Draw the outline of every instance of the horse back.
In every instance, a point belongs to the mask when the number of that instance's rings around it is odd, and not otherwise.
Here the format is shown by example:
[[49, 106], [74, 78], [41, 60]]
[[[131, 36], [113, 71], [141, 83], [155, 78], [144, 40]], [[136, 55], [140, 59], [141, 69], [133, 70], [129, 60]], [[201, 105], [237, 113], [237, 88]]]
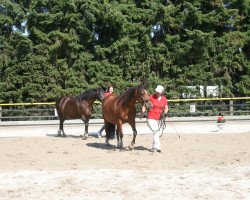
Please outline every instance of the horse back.
[[126, 106], [121, 106], [121, 105], [117, 96], [113, 95], [106, 97], [104, 100], [102, 108], [103, 114], [104, 119], [105, 119], [111, 123], [116, 124], [117, 124], [120, 119], [123, 123], [130, 123], [135, 121], [135, 118], [136, 110], [134, 105], [130, 106], [132, 107]]
[[73, 97], [61, 97], [56, 100], [55, 107], [56, 107], [59, 118], [70, 119], [78, 119], [82, 118], [83, 115], [89, 117], [92, 113], [92, 107], [88, 105], [89, 104], [85, 101], [81, 101]]

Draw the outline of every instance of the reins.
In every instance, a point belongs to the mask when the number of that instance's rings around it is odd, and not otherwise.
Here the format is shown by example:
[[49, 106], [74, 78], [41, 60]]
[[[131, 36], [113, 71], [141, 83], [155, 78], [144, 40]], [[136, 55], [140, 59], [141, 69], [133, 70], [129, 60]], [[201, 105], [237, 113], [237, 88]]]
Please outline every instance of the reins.
[[[166, 119], [167, 117], [162, 116], [159, 121], [159, 129], [158, 129], [159, 131], [162, 127], [162, 133], [161, 131], [160, 137], [162, 137], [164, 130], [166, 127]], [[168, 116], [168, 121], [169, 121], [171, 125], [174, 129], [180, 140], [180, 135], [178, 131], [176, 129], [169, 117]], [[149, 124], [148, 121], [148, 119], [146, 119], [146, 122], [150, 129], [152, 130], [152, 129]]]
[[[180, 140], [180, 135], [178, 131], [176, 129], [169, 117], [168, 116], [168, 120], [174, 129]], [[166, 120], [165, 122], [166, 116], [164, 120], [164, 116], [163, 118], [165, 127], [164, 128], [166, 127]], [[162, 130], [162, 133], [160, 137], [162, 136], [163, 132]]]

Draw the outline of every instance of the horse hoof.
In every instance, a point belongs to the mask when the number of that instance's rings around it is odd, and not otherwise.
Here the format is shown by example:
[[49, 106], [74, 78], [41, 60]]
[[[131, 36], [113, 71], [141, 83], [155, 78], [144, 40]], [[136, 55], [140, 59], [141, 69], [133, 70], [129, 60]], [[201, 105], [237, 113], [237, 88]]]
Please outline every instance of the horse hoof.
[[119, 151], [121, 152], [125, 152], [126, 150], [123, 148], [122, 147]]
[[135, 149], [130, 147], [132, 146], [128, 146], [124, 149], [127, 151], [131, 151]]
[[88, 134], [84, 134], [82, 137], [83, 140], [86, 140], [88, 138]]
[[84, 140], [88, 139], [88, 136], [83, 136], [82, 139]]
[[129, 146], [125, 148], [126, 151], [130, 151], [131, 149]]

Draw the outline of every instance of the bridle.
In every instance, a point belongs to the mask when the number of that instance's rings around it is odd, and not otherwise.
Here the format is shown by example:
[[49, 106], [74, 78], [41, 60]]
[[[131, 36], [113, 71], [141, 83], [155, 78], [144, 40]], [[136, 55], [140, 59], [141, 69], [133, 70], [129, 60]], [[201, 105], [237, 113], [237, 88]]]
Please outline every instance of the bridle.
[[150, 100], [150, 98], [144, 98], [143, 96], [148, 93], [146, 91], [144, 88], [144, 92], [146, 93], [140, 93], [140, 97], [143, 101], [143, 104], [146, 105], [147, 105]]
[[97, 90], [97, 95], [101, 102], [104, 98], [104, 91]]

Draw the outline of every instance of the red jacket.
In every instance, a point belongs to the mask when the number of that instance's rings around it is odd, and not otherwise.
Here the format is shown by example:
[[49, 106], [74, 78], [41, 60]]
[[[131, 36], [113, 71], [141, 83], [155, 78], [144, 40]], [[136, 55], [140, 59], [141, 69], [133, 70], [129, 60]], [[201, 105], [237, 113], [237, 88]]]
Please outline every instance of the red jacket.
[[160, 100], [153, 95], [150, 96], [151, 103], [152, 101], [153, 106], [151, 110], [149, 110], [148, 115], [148, 119], [151, 119], [160, 120], [161, 113], [165, 110], [165, 106], [168, 105], [168, 102], [166, 97], [164, 96], [162, 96]]
[[109, 92], [105, 92], [104, 94], [104, 98], [105, 97], [112, 95], [113, 94]]
[[219, 116], [217, 120], [217, 123], [224, 123], [225, 121], [224, 116]]

